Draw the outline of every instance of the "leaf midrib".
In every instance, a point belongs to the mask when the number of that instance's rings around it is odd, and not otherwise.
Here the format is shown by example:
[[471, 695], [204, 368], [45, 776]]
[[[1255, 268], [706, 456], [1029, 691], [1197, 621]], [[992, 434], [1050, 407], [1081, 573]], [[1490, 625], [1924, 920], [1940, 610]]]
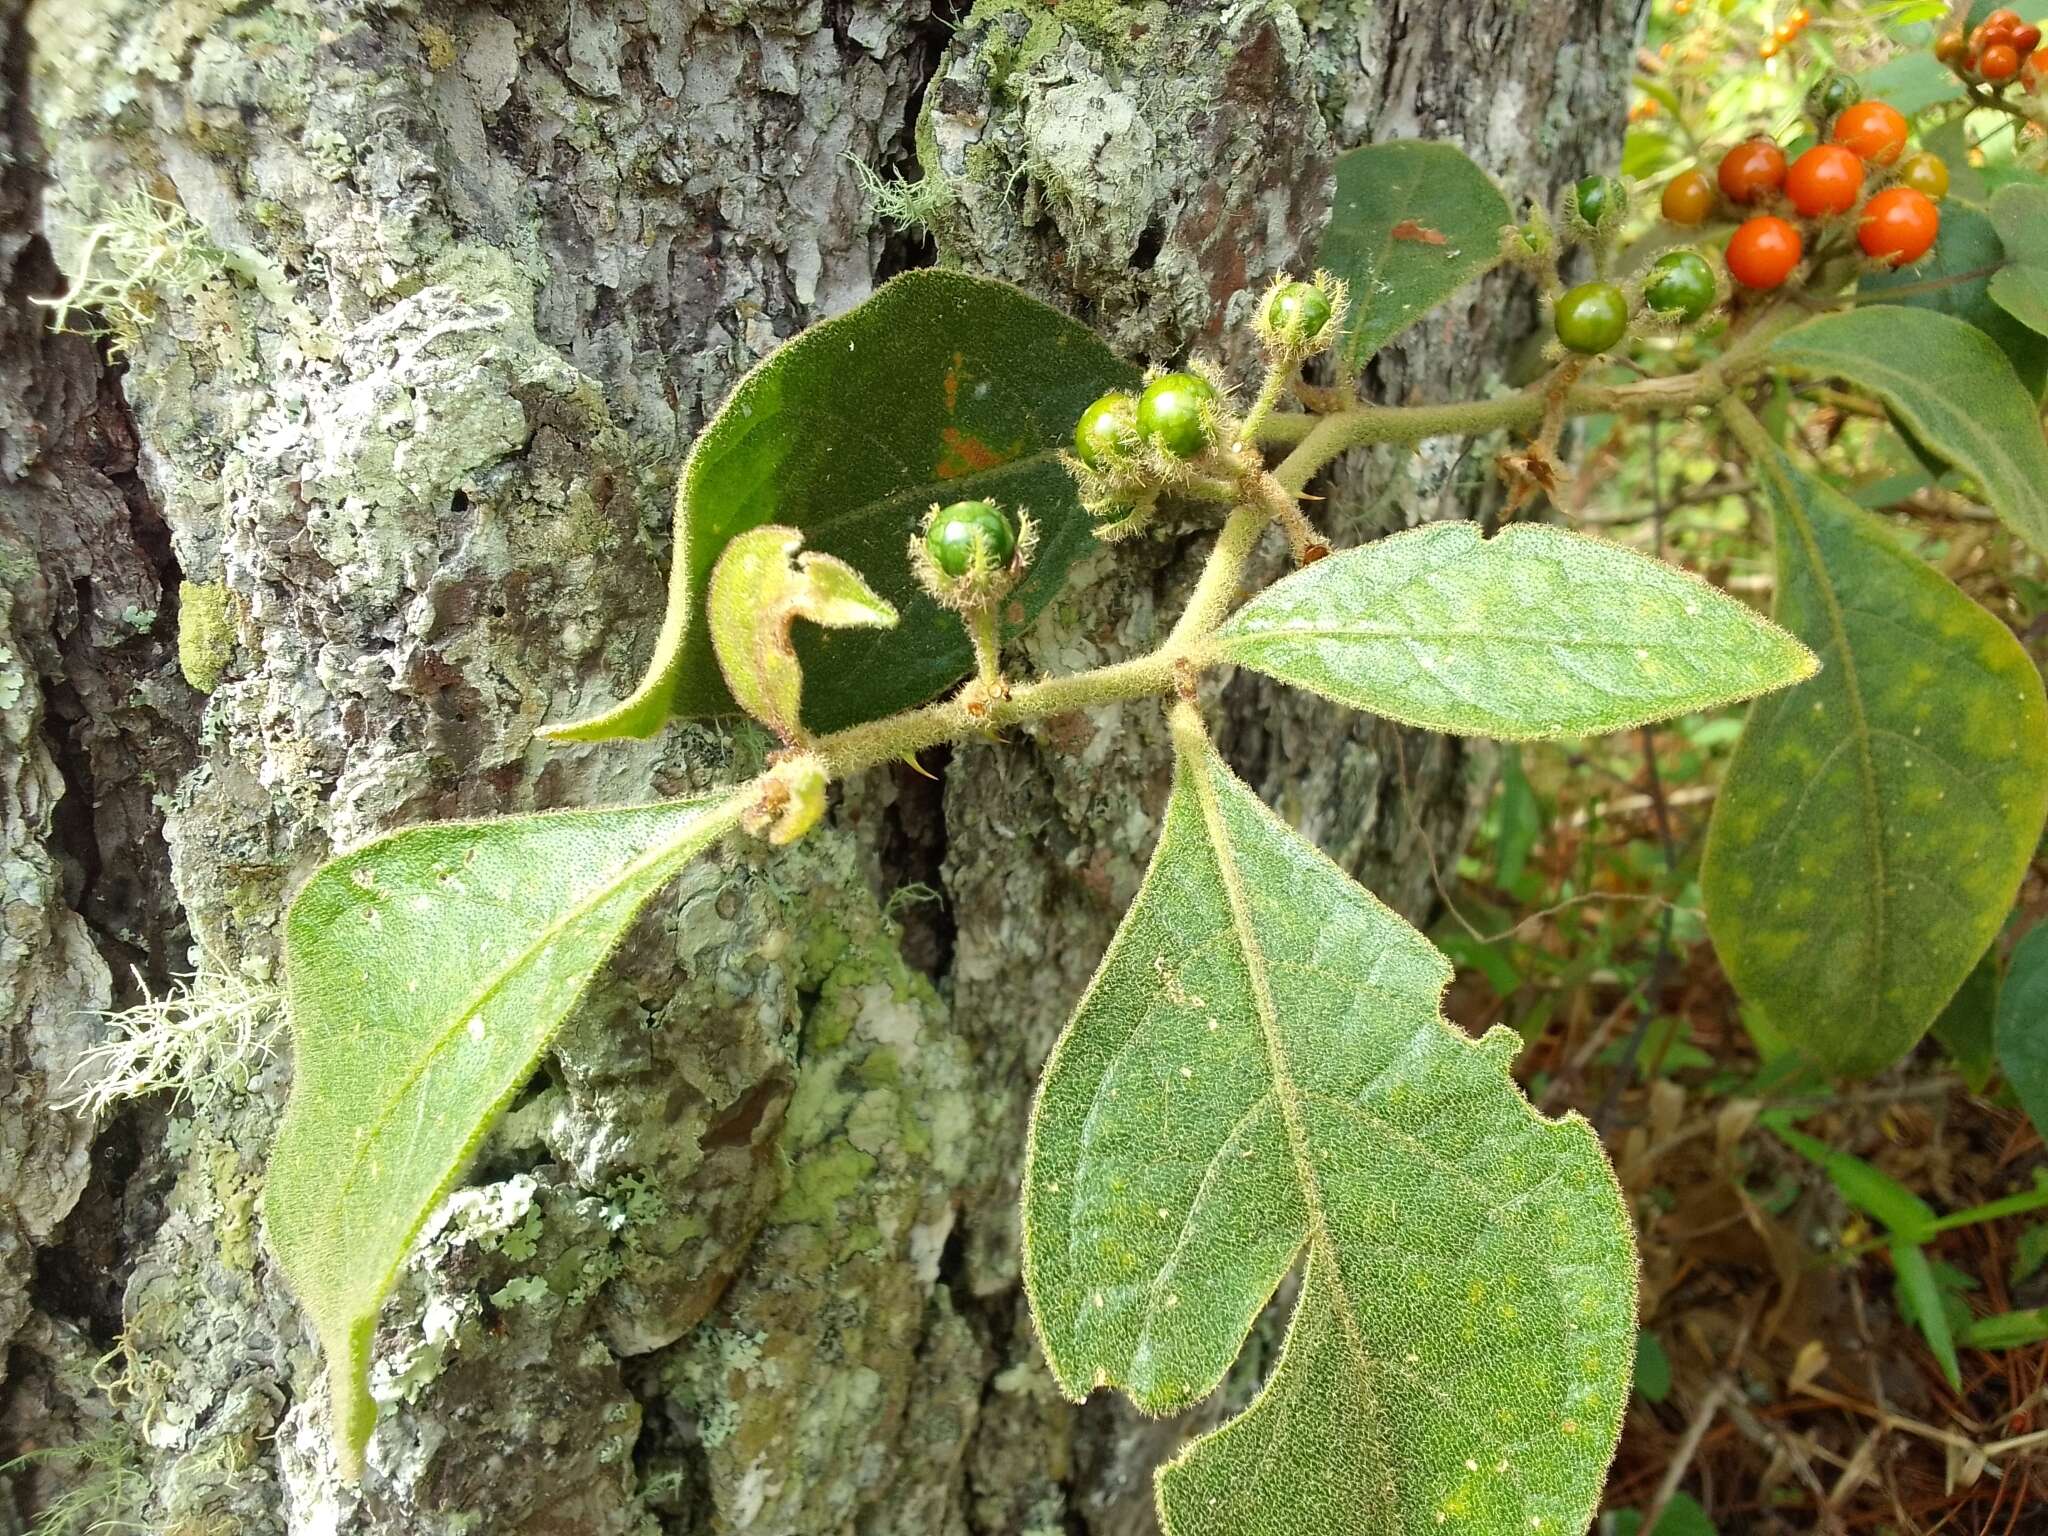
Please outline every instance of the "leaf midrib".
[[1301, 1094], [1288, 1068], [1264, 956], [1260, 946], [1208, 763], [1182, 748], [1182, 757], [1191, 777], [1253, 993], [1254, 1009], [1271, 1068], [1274, 1098], [1280, 1107], [1290, 1155], [1310, 1221], [1310, 1245], [1323, 1253], [1331, 1273], [1342, 1330], [1358, 1361], [1360, 1387], [1376, 1420], [1382, 1412], [1371, 1376], [1372, 1357], [1358, 1328], [1358, 1309], [1347, 1289], [1301, 1117]]
[[381, 1133], [427, 1070], [512, 977], [531, 963], [538, 953], [550, 947], [560, 935], [618, 893], [626, 884], [663, 861], [674, 857], [679, 847], [702, 832], [713, 838], [739, 819], [741, 797], [731, 796], [721, 806], [714, 800], [701, 817], [693, 818], [675, 836], [629, 862], [614, 879], [568, 909], [538, 932], [534, 940], [516, 953], [479, 988], [445, 1028], [420, 1055], [349, 1156], [346, 1170], [335, 1186], [335, 1206], [346, 1205], [362, 1169]]
[[[1883, 820], [1870, 727], [1845, 618], [1816, 538], [1781, 453], [1773, 444], [1764, 470], [1777, 486], [1780, 502], [1806, 554], [1843, 673], [1859, 773], [1864, 789], [1862, 818], [1874, 868], [1869, 897], [1874, 945], [1873, 964], [1864, 970], [1869, 1012], [1876, 1014], [1889, 947]], [[1780, 592], [1787, 589], [1780, 571]]]

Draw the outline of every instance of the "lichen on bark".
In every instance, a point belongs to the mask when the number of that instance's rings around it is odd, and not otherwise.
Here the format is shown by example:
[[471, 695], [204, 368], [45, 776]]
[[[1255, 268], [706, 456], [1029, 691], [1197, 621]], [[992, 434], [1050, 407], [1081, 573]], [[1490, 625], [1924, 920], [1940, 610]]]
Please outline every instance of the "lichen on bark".
[[[85, 706], [100, 751], [132, 748], [137, 727], [197, 738], [194, 761], [159, 752], [158, 817], [140, 817], [110, 757], [93, 809], [109, 848], [168, 845], [183, 920], [208, 963], [274, 981], [281, 906], [329, 851], [412, 820], [676, 794], [756, 769], [768, 744], [746, 727], [682, 726], [654, 744], [549, 748], [535, 731], [623, 694], [659, 625], [674, 463], [746, 366], [921, 252], [868, 217], [861, 167], [921, 169], [938, 258], [1016, 280], [1152, 359], [1198, 346], [1243, 369], [1225, 336], [1239, 292], [1309, 258], [1338, 149], [1400, 132], [1455, 135], [1515, 184], [1542, 192], [1612, 132], [1632, 19], [1600, 4], [1322, 5], [990, 1], [932, 16], [924, 4], [305, 0], [40, 0], [30, 88], [52, 174], [46, 217], [66, 257], [125, 199], [148, 194], [191, 222], [208, 256], [138, 294], [125, 381], [168, 547], [104, 589], [152, 615], [182, 578], [198, 696], [178, 674], [178, 634], [15, 607], [7, 643], [90, 632], [152, 703], [145, 719], [106, 685]], [[142, 1472], [133, 1517], [171, 1528], [290, 1532], [984, 1532], [1146, 1529], [1149, 1470], [1188, 1426], [1140, 1426], [1113, 1404], [1064, 1405], [1037, 1360], [1015, 1288], [1014, 1179], [1032, 1074], [1137, 882], [1166, 785], [1162, 719], [1129, 704], [951, 753], [842, 786], [829, 823], [786, 854], [728, 851], [690, 871], [636, 929], [411, 1257], [378, 1334], [380, 1422], [360, 1489], [336, 1479], [309, 1337], [256, 1239], [262, 1165], [289, 1064], [260, 1069], [200, 1112], [135, 1109], [111, 1129], [145, 1146], [136, 1171], [86, 1195], [121, 1295], [121, 1391], [107, 1398], [75, 1368], [94, 1341], [62, 1296], [17, 1294], [26, 1382], [4, 1410], [124, 1446]], [[1286, 814], [1408, 911], [1429, 899], [1419, 840], [1454, 841], [1473, 801], [1463, 754], [1240, 681], [1210, 699], [1236, 761]], [[1152, 645], [1186, 588], [1209, 530], [1192, 524], [1087, 559], [1014, 659], [1064, 670]], [[1374, 371], [1388, 395], [1464, 387], [1531, 314], [1500, 282], [1457, 306], [1458, 342], [1433, 321]], [[1426, 455], [1345, 473], [1328, 490], [1345, 538], [1472, 505], [1449, 457]], [[55, 933], [65, 914], [47, 791], [19, 823]], [[61, 996], [104, 998], [121, 922], [107, 921]], [[71, 1120], [65, 1191], [78, 1202], [85, 1131]], [[78, 672], [54, 651], [20, 673]]]

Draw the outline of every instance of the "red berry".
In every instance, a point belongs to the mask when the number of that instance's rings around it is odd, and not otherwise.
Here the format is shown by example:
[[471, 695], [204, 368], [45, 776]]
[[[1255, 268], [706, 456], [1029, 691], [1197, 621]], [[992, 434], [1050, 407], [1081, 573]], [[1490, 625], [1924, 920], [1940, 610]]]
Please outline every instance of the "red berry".
[[1727, 248], [1726, 259], [1730, 273], [1741, 284], [1752, 289], [1767, 290], [1780, 286], [1798, 265], [1803, 255], [1803, 241], [1798, 229], [1786, 220], [1773, 216], [1760, 216], [1748, 220], [1735, 231]]
[[1916, 262], [1932, 248], [1939, 230], [1940, 216], [1938, 208], [1927, 196], [1909, 187], [1898, 186], [1879, 193], [1870, 200], [1859, 223], [1858, 241], [1866, 254], [1895, 266]]
[[1836, 120], [1831, 135], [1834, 141], [1867, 161], [1882, 166], [1889, 166], [1896, 162], [1906, 143], [1908, 132], [1907, 120], [1889, 104], [1879, 101], [1863, 101], [1845, 110]]
[[2020, 56], [2015, 47], [2005, 43], [1996, 43], [1984, 48], [1980, 57], [1979, 71], [1986, 80], [2001, 81], [2011, 78], [2018, 71]]
[[1730, 201], [1740, 205], [1754, 204], [1765, 200], [1782, 186], [1786, 175], [1786, 161], [1782, 149], [1766, 138], [1755, 138], [1733, 147], [1723, 158], [1718, 168], [1718, 180], [1721, 191]]
[[1815, 146], [1804, 153], [1789, 168], [1785, 189], [1792, 204], [1803, 217], [1818, 218], [1841, 214], [1853, 207], [1861, 193], [1865, 177], [1864, 162], [1848, 149], [1831, 144]]

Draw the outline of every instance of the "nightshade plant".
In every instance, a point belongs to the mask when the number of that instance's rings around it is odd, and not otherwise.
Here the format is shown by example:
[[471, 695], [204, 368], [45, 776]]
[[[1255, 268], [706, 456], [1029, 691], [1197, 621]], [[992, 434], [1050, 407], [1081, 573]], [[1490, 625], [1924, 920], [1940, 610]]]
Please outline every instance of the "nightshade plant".
[[[1257, 1400], [1159, 1472], [1160, 1520], [1170, 1534], [1583, 1531], [1622, 1422], [1634, 1344], [1635, 1259], [1628, 1212], [1590, 1125], [1539, 1116], [1510, 1079], [1511, 1032], [1468, 1039], [1441, 1016], [1446, 959], [1261, 803], [1214, 750], [1199, 706], [1204, 675], [1238, 666], [1413, 726], [1514, 740], [1584, 736], [1762, 695], [1715, 817], [1707, 878], [1712, 929], [1739, 987], [1822, 1065], [1857, 1071], [1892, 1060], [1924, 1032], [1994, 936], [2047, 808], [2041, 683], [2008, 633], [1791, 455], [1748, 403], [1796, 375], [1842, 377], [1882, 398], [1921, 452], [1964, 468], [2019, 537], [2048, 550], [2048, 465], [2033, 399], [1985, 333], [1933, 307], [1829, 308], [1870, 266], [1837, 238], [1783, 291], [1734, 293], [1715, 252], [1649, 269], [1670, 294], [1607, 270], [1598, 327], [1561, 324], [1549, 374], [1527, 390], [1469, 403], [1387, 407], [1357, 397], [1360, 365], [1428, 309], [1499, 263], [1520, 265], [1555, 303], [1563, 248], [1586, 241], [1607, 269], [1624, 182], [1581, 184], [1556, 230], [1538, 209], [1519, 225], [1492, 180], [1449, 145], [1391, 142], [1344, 156], [1320, 274], [1246, 297], [1268, 371], [1243, 408], [1204, 367], [1143, 378], [1076, 323], [1010, 288], [951, 270], [914, 271], [784, 347], [743, 380], [681, 469], [669, 611], [643, 684], [614, 711], [552, 733], [574, 741], [654, 734], [671, 718], [745, 709], [783, 741], [757, 779], [691, 800], [409, 828], [342, 855], [313, 875], [288, 914], [285, 945], [297, 1075], [266, 1192], [268, 1238], [327, 1351], [337, 1453], [356, 1472], [376, 1414], [365, 1384], [377, 1312], [408, 1245], [638, 911], [685, 863], [723, 837], [801, 838], [823, 815], [830, 782], [932, 747], [1115, 701], [1158, 699], [1171, 718], [1173, 785], [1144, 884], [1046, 1068], [1032, 1119], [1021, 1214], [1029, 1301], [1051, 1371], [1073, 1397], [1112, 1385], [1154, 1414], [1184, 1409], [1215, 1390], [1286, 1276], [1299, 1276], [1285, 1348]], [[1618, 546], [1545, 525], [1432, 524], [1333, 555], [1301, 504], [1312, 477], [1353, 446], [1515, 430], [1528, 439], [1499, 461], [1517, 507], [1553, 483], [1569, 416], [1722, 410], [1770, 499], [1780, 562], [1778, 625], [1692, 575]], [[1010, 677], [1000, 656], [1091, 542], [1139, 535], [1166, 503], [1219, 515], [1220, 531], [1183, 609], [1152, 651], [1073, 676]], [[1594, 356], [1630, 334], [1670, 339], [1689, 326], [1705, 364], [1613, 382]], [[1253, 551], [1277, 527], [1299, 569], [1242, 602]], [[1336, 385], [1308, 384], [1302, 364], [1327, 352]]]

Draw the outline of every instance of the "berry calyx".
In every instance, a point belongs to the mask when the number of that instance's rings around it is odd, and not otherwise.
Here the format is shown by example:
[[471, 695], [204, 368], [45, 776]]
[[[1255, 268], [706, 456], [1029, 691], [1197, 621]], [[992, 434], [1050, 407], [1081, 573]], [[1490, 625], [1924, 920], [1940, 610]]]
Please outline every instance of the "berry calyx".
[[1787, 168], [1783, 151], [1771, 140], [1759, 137], [1748, 140], [1728, 151], [1719, 164], [1717, 175], [1720, 190], [1730, 201], [1740, 205], [1752, 205], [1766, 200], [1783, 186]]
[[1858, 227], [1858, 242], [1866, 255], [1899, 266], [1919, 260], [1931, 249], [1939, 233], [1940, 215], [1932, 200], [1911, 187], [1897, 186], [1875, 195], [1867, 204]]
[[1618, 286], [1603, 282], [1589, 282], [1570, 289], [1557, 300], [1554, 321], [1557, 338], [1569, 350], [1586, 355], [1598, 354], [1615, 346], [1626, 334], [1629, 312], [1626, 296]]
[[1919, 192], [1931, 200], [1938, 202], [1946, 196], [1950, 187], [1950, 174], [1944, 159], [1928, 151], [1909, 157], [1898, 168], [1899, 184]]
[[1833, 118], [1861, 100], [1863, 93], [1853, 77], [1840, 73], [1828, 76], [1815, 91], [1812, 100], [1819, 116], [1824, 120]]
[[1812, 218], [1833, 216], [1849, 211], [1860, 197], [1865, 179], [1864, 163], [1856, 154], [1838, 144], [1817, 145], [1803, 153], [1788, 170], [1784, 191], [1800, 215]]
[[1192, 458], [1211, 445], [1213, 428], [1209, 417], [1218, 400], [1216, 389], [1206, 380], [1192, 373], [1177, 372], [1164, 375], [1147, 385], [1136, 404], [1136, 422], [1139, 435], [1177, 458]]
[[1125, 391], [1113, 391], [1098, 398], [1084, 410], [1074, 429], [1074, 449], [1076, 457], [1090, 469], [1105, 470], [1131, 456], [1137, 450], [1139, 439], [1136, 418], [1136, 397]]
[[1264, 317], [1268, 330], [1285, 342], [1299, 344], [1319, 336], [1332, 317], [1332, 306], [1327, 296], [1312, 283], [1294, 282], [1279, 288], [1268, 301]]
[[1712, 212], [1715, 201], [1713, 186], [1705, 174], [1697, 170], [1690, 170], [1680, 175], [1667, 184], [1661, 197], [1661, 213], [1669, 222], [1685, 227], [1693, 227], [1703, 223]]
[[1831, 133], [1832, 140], [1870, 163], [1886, 167], [1896, 163], [1907, 141], [1908, 127], [1906, 120], [1896, 109], [1881, 101], [1862, 101], [1845, 110], [1836, 120]]
[[1743, 286], [1757, 290], [1770, 290], [1782, 285], [1798, 265], [1803, 256], [1803, 240], [1797, 228], [1782, 218], [1767, 215], [1752, 218], [1739, 227], [1731, 238], [1725, 257], [1731, 274]]
[[956, 502], [937, 511], [928, 521], [924, 538], [925, 551], [934, 566], [947, 577], [964, 578], [972, 574], [999, 571], [1011, 562], [1017, 547], [1017, 530], [1007, 514], [993, 502], [982, 500]]
[[1712, 307], [1718, 296], [1717, 285], [1711, 265], [1695, 251], [1675, 250], [1661, 255], [1651, 267], [1644, 284], [1644, 300], [1651, 309], [1661, 314], [1674, 315], [1688, 323], [1696, 321]]
[[1598, 232], [1604, 224], [1618, 219], [1626, 204], [1626, 190], [1606, 176], [1592, 175], [1579, 179], [1572, 191], [1572, 207], [1578, 218], [1589, 230]]

